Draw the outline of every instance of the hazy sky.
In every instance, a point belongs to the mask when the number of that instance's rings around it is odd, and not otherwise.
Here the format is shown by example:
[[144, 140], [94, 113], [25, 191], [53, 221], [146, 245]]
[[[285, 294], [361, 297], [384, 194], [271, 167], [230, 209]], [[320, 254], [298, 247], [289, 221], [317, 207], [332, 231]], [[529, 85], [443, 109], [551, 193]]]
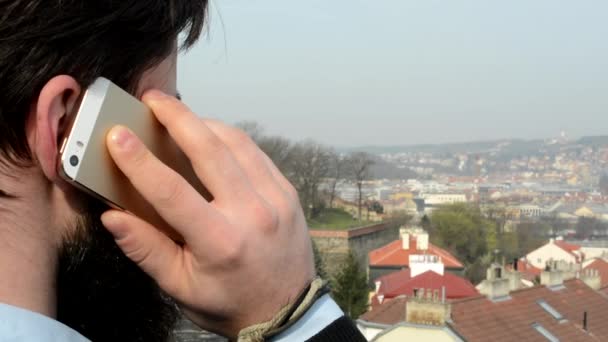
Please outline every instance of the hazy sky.
[[257, 120], [269, 133], [283, 135], [296, 140], [310, 138], [336, 146], [415, 144], [502, 138], [539, 138], [557, 136], [562, 129], [572, 136], [607, 134], [608, 128], [608, 1], [512, 0], [508, 1], [368, 0], [213, 0], [211, 8], [208, 36], [180, 59], [179, 86], [186, 102], [200, 115], [217, 117], [231, 123], [244, 120]]

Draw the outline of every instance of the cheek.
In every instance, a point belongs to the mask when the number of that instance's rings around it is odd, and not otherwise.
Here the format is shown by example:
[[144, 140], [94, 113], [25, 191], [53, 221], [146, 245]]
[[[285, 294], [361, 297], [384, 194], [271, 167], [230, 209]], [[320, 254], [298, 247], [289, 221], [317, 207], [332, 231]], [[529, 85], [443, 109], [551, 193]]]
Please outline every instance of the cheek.
[[176, 92], [176, 62], [175, 57], [171, 56], [155, 67], [145, 72], [140, 81], [138, 88], [138, 94], [141, 95], [147, 90], [152, 89], [157, 89], [169, 94], [174, 95]]

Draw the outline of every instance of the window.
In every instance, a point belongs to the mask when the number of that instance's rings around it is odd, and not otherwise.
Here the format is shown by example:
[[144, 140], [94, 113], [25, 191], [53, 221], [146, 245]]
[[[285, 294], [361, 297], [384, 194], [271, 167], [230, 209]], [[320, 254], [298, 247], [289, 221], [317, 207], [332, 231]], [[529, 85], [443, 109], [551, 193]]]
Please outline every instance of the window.
[[545, 337], [548, 341], [553, 342], [560, 342], [560, 340], [552, 334], [546, 329], [539, 324], [537, 323], [533, 323], [532, 326], [535, 330]]
[[565, 322], [566, 320], [563, 315], [554, 308], [544, 300], [538, 300], [537, 303], [542, 308], [560, 323]]

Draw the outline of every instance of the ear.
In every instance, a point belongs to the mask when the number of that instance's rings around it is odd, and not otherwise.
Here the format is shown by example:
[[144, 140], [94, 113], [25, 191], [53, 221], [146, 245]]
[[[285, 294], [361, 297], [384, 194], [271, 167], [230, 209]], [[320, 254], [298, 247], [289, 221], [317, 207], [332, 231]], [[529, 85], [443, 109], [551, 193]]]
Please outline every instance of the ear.
[[47, 82], [40, 92], [37, 100], [32, 107], [32, 113], [30, 113], [30, 123], [27, 128], [31, 151], [34, 153], [34, 158], [38, 161], [43, 172], [48, 179], [52, 182], [57, 181], [57, 168], [58, 148], [59, 140], [62, 136], [66, 127], [68, 116], [71, 113], [80, 94], [81, 88], [74, 78], [66, 75], [60, 75], [53, 78]]

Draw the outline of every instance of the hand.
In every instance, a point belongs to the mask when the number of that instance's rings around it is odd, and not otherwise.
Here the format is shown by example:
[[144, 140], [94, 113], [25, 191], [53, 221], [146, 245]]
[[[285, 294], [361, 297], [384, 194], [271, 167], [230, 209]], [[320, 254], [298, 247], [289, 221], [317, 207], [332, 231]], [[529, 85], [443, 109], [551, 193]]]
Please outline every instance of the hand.
[[102, 222], [115, 238], [118, 245], [126, 255], [157, 281], [160, 287], [175, 299], [187, 316], [202, 328], [234, 338], [242, 328], [271, 319], [282, 307], [292, 302], [314, 277], [313, 257], [305, 219], [295, 190], [269, 159], [244, 132], [212, 120], [202, 120], [176, 99], [157, 91], [150, 91], [142, 98], [190, 160], [198, 177], [215, 198], [209, 203], [179, 175], [157, 159], [132, 132], [123, 127], [114, 127], [108, 135], [107, 145], [112, 158], [140, 193], [173, 228], [183, 236], [185, 244], [179, 245], [151, 225], [128, 213], [114, 210], [103, 213]]

